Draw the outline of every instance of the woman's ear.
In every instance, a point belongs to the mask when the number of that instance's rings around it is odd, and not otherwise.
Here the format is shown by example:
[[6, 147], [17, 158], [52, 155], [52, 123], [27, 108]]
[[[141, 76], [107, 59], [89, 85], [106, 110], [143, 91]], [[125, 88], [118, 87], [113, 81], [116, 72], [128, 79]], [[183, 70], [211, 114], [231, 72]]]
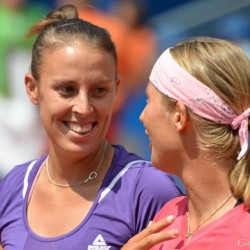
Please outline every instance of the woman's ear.
[[117, 79], [116, 84], [116, 92], [118, 92], [118, 90], [120, 83], [120, 79]]
[[185, 129], [188, 123], [188, 115], [186, 107], [183, 102], [179, 101], [177, 101], [176, 104], [175, 122], [175, 126], [178, 132], [179, 131], [183, 131], [183, 129]]
[[37, 82], [32, 75], [33, 74], [27, 73], [25, 76], [25, 85], [27, 94], [32, 103], [36, 105], [39, 105], [38, 90]]

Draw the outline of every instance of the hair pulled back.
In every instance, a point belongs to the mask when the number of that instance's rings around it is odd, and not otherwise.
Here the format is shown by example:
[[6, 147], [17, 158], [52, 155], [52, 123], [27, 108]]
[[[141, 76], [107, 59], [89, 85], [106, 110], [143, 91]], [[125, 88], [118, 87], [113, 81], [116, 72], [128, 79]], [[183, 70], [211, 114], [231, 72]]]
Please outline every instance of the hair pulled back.
[[[234, 111], [238, 115], [244, 112], [250, 105], [250, 63], [249, 59], [243, 50], [231, 42], [215, 38], [205, 37], [197, 37], [178, 43], [171, 51], [172, 56], [178, 63], [184, 69], [211, 89], [227, 103]], [[229, 162], [229, 183], [232, 191], [235, 196], [243, 200], [247, 203], [250, 203], [250, 154], [249, 150], [241, 160], [237, 161], [238, 152], [240, 151], [240, 142], [237, 130], [233, 130], [230, 125], [223, 125], [212, 122], [200, 117], [189, 111], [190, 115], [195, 122], [199, 135], [199, 147], [206, 153], [216, 161]]]
[[39, 67], [42, 63], [42, 57], [44, 52], [50, 49], [54, 49], [63, 46], [71, 45], [75, 43], [80, 40], [86, 42], [90, 47], [94, 47], [102, 49], [110, 53], [114, 58], [116, 65], [117, 63], [117, 58], [116, 49], [114, 44], [108, 31], [102, 28], [91, 23], [78, 18], [78, 11], [74, 5], [68, 4], [69, 5], [64, 5], [58, 8], [58, 10], [52, 11], [47, 14], [46, 18], [35, 23], [30, 29], [27, 33], [27, 37], [34, 35], [38, 35], [36, 40], [33, 46], [32, 53], [32, 58], [31, 65], [30, 69], [32, 74], [35, 79], [39, 79]]

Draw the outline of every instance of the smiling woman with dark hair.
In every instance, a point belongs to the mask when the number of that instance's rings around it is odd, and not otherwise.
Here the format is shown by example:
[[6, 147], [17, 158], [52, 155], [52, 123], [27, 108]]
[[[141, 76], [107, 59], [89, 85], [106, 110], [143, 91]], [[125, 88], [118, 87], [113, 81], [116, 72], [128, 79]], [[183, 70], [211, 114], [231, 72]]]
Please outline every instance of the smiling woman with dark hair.
[[48, 137], [48, 154], [40, 158], [15, 167], [0, 183], [0, 241], [5, 250], [23, 249], [28, 250], [61, 249], [99, 249], [99, 245], [103, 249], [118, 250], [134, 235], [146, 227], [157, 211], [169, 200], [181, 194], [171, 176], [156, 169], [148, 162], [136, 155], [128, 152], [121, 145], [110, 145], [106, 139], [106, 135], [112, 115], [113, 106], [119, 82], [117, 74], [117, 59], [115, 46], [106, 30], [78, 18], [77, 9], [72, 5], [65, 5], [56, 10], [49, 13], [45, 19], [37, 22], [29, 31], [27, 35], [38, 35], [33, 47], [30, 72], [25, 75], [25, 84], [28, 96], [32, 103], [39, 107], [41, 120]]

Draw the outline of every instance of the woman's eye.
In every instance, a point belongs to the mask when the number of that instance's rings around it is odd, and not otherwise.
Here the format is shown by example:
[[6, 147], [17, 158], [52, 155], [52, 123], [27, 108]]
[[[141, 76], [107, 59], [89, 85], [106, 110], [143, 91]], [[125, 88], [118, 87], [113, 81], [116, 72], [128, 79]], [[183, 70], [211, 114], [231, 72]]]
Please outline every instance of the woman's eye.
[[73, 93], [75, 92], [73, 91], [75, 91], [73, 87], [67, 86], [61, 86], [63, 87], [59, 87], [58, 90], [61, 94], [65, 95], [69, 95]]
[[95, 94], [99, 95], [100, 96], [104, 95], [107, 91], [107, 89], [102, 87], [98, 88], [95, 89]]

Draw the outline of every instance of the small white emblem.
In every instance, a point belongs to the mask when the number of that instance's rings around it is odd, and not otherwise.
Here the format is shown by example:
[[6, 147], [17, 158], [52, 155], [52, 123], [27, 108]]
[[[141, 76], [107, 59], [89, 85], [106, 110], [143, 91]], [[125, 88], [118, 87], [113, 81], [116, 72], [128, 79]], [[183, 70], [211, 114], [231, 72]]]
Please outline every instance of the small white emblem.
[[90, 244], [88, 247], [88, 250], [108, 250], [112, 247], [111, 246], [107, 246], [107, 245], [102, 235], [100, 233], [93, 242], [91, 246]]

